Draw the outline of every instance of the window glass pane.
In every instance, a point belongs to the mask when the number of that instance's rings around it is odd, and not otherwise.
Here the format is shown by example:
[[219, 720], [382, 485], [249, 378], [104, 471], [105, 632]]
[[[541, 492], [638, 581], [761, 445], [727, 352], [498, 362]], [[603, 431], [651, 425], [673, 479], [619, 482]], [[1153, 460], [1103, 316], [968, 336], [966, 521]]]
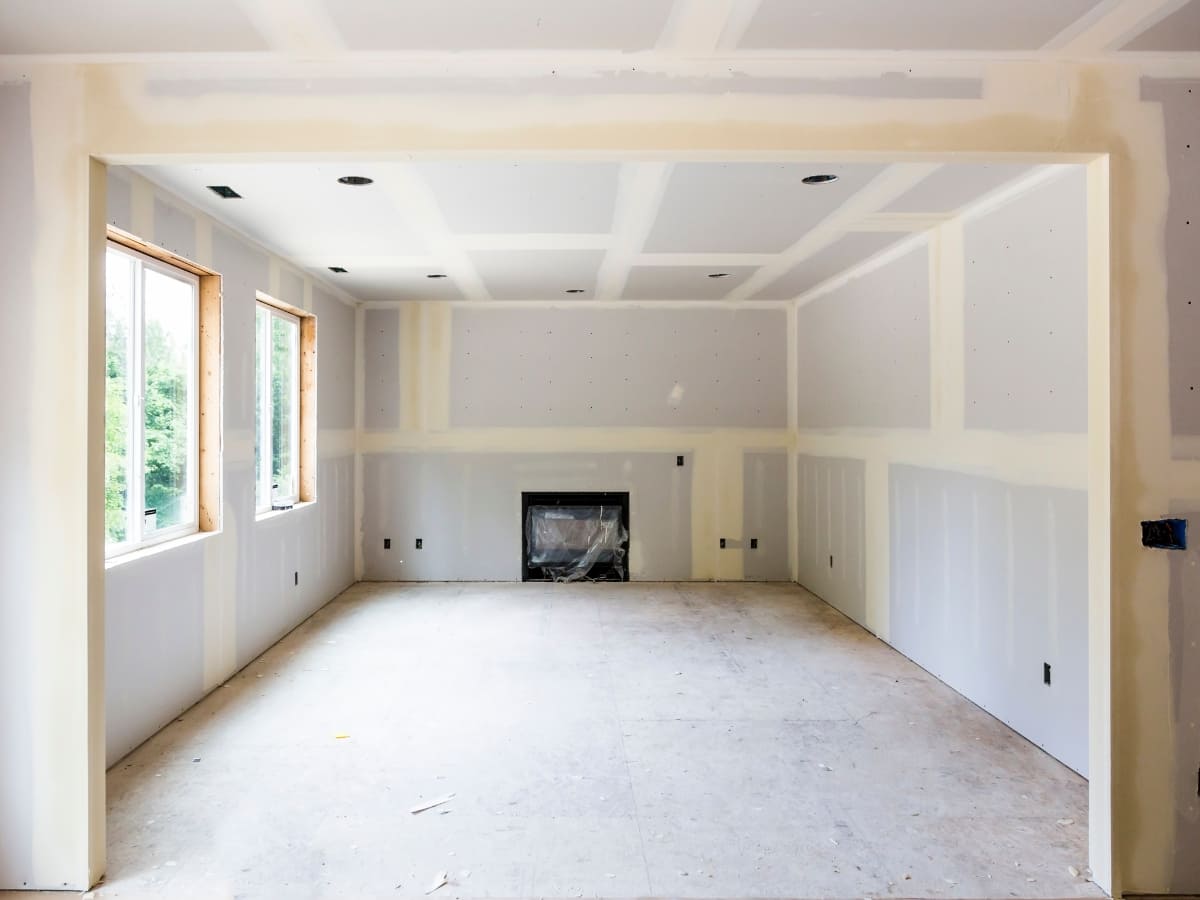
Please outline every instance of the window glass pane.
[[296, 433], [298, 422], [296, 395], [298, 383], [299, 327], [297, 322], [275, 316], [271, 316], [271, 340], [272, 466], [271, 471], [274, 487], [273, 499], [293, 500], [297, 493], [296, 465], [297, 461]]
[[128, 534], [129, 474], [131, 441], [130, 396], [133, 284], [134, 260], [123, 254], [109, 250], [106, 256], [106, 394], [105, 417], [105, 530], [107, 543], [121, 543], [133, 537]]
[[193, 521], [194, 509], [190, 488], [189, 457], [189, 432], [193, 384], [195, 327], [194, 291], [191, 285], [146, 267], [144, 286], [144, 473], [145, 537], [152, 537], [155, 531]]
[[268, 341], [271, 317], [269, 311], [259, 305], [256, 309], [256, 366], [255, 370], [256, 424], [255, 459], [256, 509], [260, 511], [270, 508], [270, 481], [269, 472], [264, 464], [264, 449], [270, 442], [268, 427], [269, 420], [265, 414], [264, 403], [268, 402], [264, 390], [265, 368], [267, 361], [264, 351]]

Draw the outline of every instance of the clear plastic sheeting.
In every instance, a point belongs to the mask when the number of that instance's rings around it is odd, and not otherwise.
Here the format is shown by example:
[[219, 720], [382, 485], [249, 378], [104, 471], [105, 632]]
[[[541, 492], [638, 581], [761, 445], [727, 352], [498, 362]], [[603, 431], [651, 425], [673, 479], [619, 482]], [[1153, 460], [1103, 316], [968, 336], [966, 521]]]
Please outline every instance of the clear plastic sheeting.
[[530, 505], [527, 511], [525, 527], [528, 552], [528, 564], [531, 568], [540, 567], [547, 577], [557, 582], [572, 582], [592, 577], [593, 570], [614, 573], [619, 580], [625, 579], [625, 562], [628, 531], [622, 524], [621, 506], [562, 506]]

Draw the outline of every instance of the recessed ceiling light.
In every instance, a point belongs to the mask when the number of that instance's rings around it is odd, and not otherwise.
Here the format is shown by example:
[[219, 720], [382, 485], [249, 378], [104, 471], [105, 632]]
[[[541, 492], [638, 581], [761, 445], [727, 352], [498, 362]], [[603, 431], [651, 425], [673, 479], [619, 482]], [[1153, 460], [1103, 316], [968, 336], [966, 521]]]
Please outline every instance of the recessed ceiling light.
[[715, 273], [710, 273], [707, 277], [714, 279], [718, 279], [728, 277], [730, 273], [724, 272], [719, 272]]
[[363, 186], [373, 184], [373, 179], [363, 176], [344, 176], [337, 179], [338, 183], [350, 186]]
[[329, 266], [329, 271], [339, 274], [344, 274], [348, 271], [346, 268], [339, 266]]
[[583, 289], [568, 289], [564, 293], [571, 294], [581, 294], [586, 291]]
[[241, 195], [227, 185], [208, 185], [208, 189], [212, 191], [223, 199], [240, 199]]
[[818, 174], [808, 176], [802, 179], [804, 184], [813, 185], [830, 183], [838, 180], [839, 175], [833, 174]]
[[426, 276], [429, 279], [444, 279], [448, 277], [446, 274], [434, 273]]

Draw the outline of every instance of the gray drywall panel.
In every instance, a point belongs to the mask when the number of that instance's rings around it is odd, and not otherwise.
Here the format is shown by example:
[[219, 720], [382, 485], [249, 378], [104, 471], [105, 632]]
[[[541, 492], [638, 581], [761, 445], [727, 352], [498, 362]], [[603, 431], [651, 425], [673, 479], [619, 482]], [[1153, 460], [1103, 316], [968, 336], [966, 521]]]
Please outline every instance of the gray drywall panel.
[[225, 403], [224, 429], [244, 429], [252, 433], [255, 426], [255, 360], [254, 349], [255, 307], [258, 291], [268, 289], [269, 265], [267, 256], [225, 228], [213, 226], [213, 266], [222, 277], [223, 357], [225, 376], [223, 388]]
[[106, 185], [106, 222], [125, 231], [131, 231], [132, 199], [132, 186], [128, 179], [119, 175], [115, 168], [109, 166], [107, 170]]
[[[1174, 760], [1175, 853], [1170, 888], [1173, 893], [1194, 893], [1200, 883], [1200, 856], [1194, 849], [1200, 845], [1200, 816], [1198, 812], [1197, 782], [1198, 731], [1200, 727], [1200, 692], [1195, 689], [1200, 683], [1200, 606], [1196, 599], [1200, 594], [1200, 548], [1193, 544], [1185, 552], [1169, 551], [1170, 575], [1168, 634], [1170, 638], [1170, 712], [1175, 745]], [[1200, 522], [1200, 505], [1193, 500], [1172, 502], [1171, 515], [1185, 517], [1193, 528]]]
[[800, 307], [797, 312], [797, 402], [799, 427], [927, 427], [930, 422], [930, 382], [929, 266], [927, 244], [923, 244]]
[[[743, 521], [742, 538], [744, 579], [754, 581], [790, 581], [788, 511], [788, 457], [785, 449], [765, 451], [746, 451], [743, 456]], [[751, 549], [752, 539], [758, 539], [757, 549]]]
[[[743, 266], [632, 266], [622, 294], [622, 299], [635, 300], [721, 300], [757, 271], [757, 267]], [[709, 277], [715, 274], [722, 277]]]
[[946, 163], [883, 209], [888, 212], [911, 213], [952, 213], [1007, 183], [1032, 172], [1034, 167], [1022, 164]]
[[553, 234], [574, 233], [607, 234], [612, 230], [619, 164], [607, 162], [502, 161], [472, 160], [447, 162], [437, 161], [414, 163], [415, 169], [433, 191], [440, 211], [451, 231], [466, 234]]
[[[1200, 51], [1200, 0], [1192, 0], [1154, 24], [1125, 44], [1121, 49], [1129, 51], [1187, 52]], [[1193, 883], [1200, 883], [1199, 879]]]
[[[889, 469], [891, 499], [889, 640], [897, 649], [1072, 768], [1086, 775], [1088, 742], [1087, 555], [1087, 495], [1082, 490], [1014, 485], [985, 477], [894, 464]], [[1051, 664], [1051, 685], [1043, 684], [1043, 663]]]
[[602, 4], [566, 4], [558, 0], [507, 0], [503, 3], [479, 3], [474, 0], [407, 0], [400, 4], [380, 3], [375, 0], [341, 0], [330, 8], [331, 18], [350, 50], [394, 51], [578, 50], [583, 49], [634, 51], [653, 49], [672, 9], [672, 0], [607, 0]]
[[803, 586], [866, 628], [865, 462], [855, 459], [810, 456], [801, 454], [797, 460], [798, 562], [798, 581]]
[[193, 215], [166, 201], [161, 197], [156, 196], [154, 200], [154, 232], [153, 243], [185, 259], [195, 260], [196, 250], [196, 221]]
[[1095, 6], [1101, 0], [1058, 0], [1051, 4], [1041, 0], [1009, 0], [1001, 5], [990, 0], [956, 0], [952, 5], [940, 0], [906, 0], [902, 3], [881, 3], [876, 0], [761, 0], [737, 47], [746, 49], [867, 50], [1037, 50]]
[[451, 368], [451, 424], [464, 427], [555, 427], [594, 426], [689, 427], [697, 426], [786, 427], [786, 312], [781, 309], [520, 308], [492, 309], [463, 307], [454, 310]]
[[36, 688], [33, 679], [37, 663], [32, 649], [35, 624], [32, 613], [39, 578], [28, 515], [38, 501], [34, 481], [32, 448], [27, 436], [38, 410], [27, 392], [12, 387], [29, 385], [32, 362], [35, 306], [30, 300], [34, 294], [35, 228], [34, 172], [30, 118], [30, 86], [26, 84], [0, 84], [0, 240], [5, 262], [0, 268], [0, 376], [10, 388], [0, 393], [0, 523], [0, 566], [5, 586], [0, 592], [0, 743], [0, 854], [0, 885], [17, 886], [29, 880], [33, 848], [34, 797], [32, 792], [34, 764], [33, 730]]
[[304, 308], [304, 279], [300, 274], [288, 269], [283, 269], [280, 274], [278, 299], [299, 308]]
[[318, 424], [321, 429], [349, 429], [354, 427], [354, 380], [355, 314], [353, 309], [319, 288], [313, 288], [313, 310], [317, 318], [318, 402]]
[[1141, 91], [1142, 99], [1160, 102], [1163, 118], [1165, 146], [1165, 163], [1169, 180], [1168, 210], [1163, 235], [1165, 251], [1167, 303], [1169, 320], [1168, 339], [1172, 433], [1177, 436], [1200, 436], [1200, 355], [1195, 351], [1200, 344], [1200, 256], [1197, 237], [1200, 226], [1200, 79], [1142, 80]]
[[[700, 253], [779, 253], [795, 242], [883, 170], [883, 166], [841, 163], [689, 162], [676, 164], [669, 179], [655, 222], [646, 240], [644, 250], [651, 253], [691, 252]], [[803, 185], [802, 178], [815, 173], [839, 175], [837, 182], [820, 185]]]
[[1079, 432], [1087, 431], [1087, 246], [1086, 169], [1082, 166], [1069, 166], [1053, 179], [1023, 193], [998, 208], [966, 223], [964, 230], [965, 276], [965, 420], [967, 427], [1002, 431]]
[[400, 423], [400, 315], [397, 309], [366, 309], [364, 315], [364, 427], [369, 430], [397, 429]]
[[769, 284], [755, 295], [755, 299], [782, 300], [794, 299], [827, 280], [865, 261], [876, 254], [906, 238], [909, 235], [890, 232], [849, 232], [812, 256], [798, 263]]
[[111, 762], [117, 761], [205, 693], [204, 676], [204, 545], [196, 543], [116, 566], [106, 572], [106, 757]]
[[[363, 528], [365, 580], [521, 580], [521, 493], [527, 491], [628, 491], [630, 495], [630, 576], [637, 580], [685, 580], [691, 578], [692, 490], [691, 453], [685, 453], [685, 466], [676, 466], [676, 453], [445, 453], [367, 454], [363, 460]], [[417, 538], [423, 539], [423, 550], [414, 549]], [[384, 549], [384, 539], [392, 539], [391, 549]]]

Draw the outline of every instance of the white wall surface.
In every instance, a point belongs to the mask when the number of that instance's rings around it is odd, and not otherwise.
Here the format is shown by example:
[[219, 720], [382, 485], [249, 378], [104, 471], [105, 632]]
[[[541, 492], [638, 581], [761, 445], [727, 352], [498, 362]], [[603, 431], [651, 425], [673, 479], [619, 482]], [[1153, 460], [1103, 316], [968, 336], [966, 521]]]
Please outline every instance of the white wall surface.
[[[280, 259], [201, 215], [127, 169], [109, 169], [109, 223], [220, 272], [223, 292], [223, 461], [221, 532], [108, 562], [106, 577], [106, 648], [107, 760], [112, 764], [243, 666], [354, 581], [354, 536], [354, 309], [323, 285], [287, 267]], [[254, 308], [257, 290], [317, 314], [318, 339], [318, 463], [316, 503], [259, 519], [255, 515], [254, 454], [255, 405]]]
[[[801, 303], [797, 311], [799, 462], [797, 477], [798, 577], [805, 585], [1077, 771], [1088, 772], [1088, 693], [1087, 424], [1088, 242], [1086, 170], [1076, 166], [1033, 177], [1022, 190], [981, 204], [890, 259], [855, 270]], [[1043, 684], [1043, 663], [1051, 664], [1051, 685]]]

